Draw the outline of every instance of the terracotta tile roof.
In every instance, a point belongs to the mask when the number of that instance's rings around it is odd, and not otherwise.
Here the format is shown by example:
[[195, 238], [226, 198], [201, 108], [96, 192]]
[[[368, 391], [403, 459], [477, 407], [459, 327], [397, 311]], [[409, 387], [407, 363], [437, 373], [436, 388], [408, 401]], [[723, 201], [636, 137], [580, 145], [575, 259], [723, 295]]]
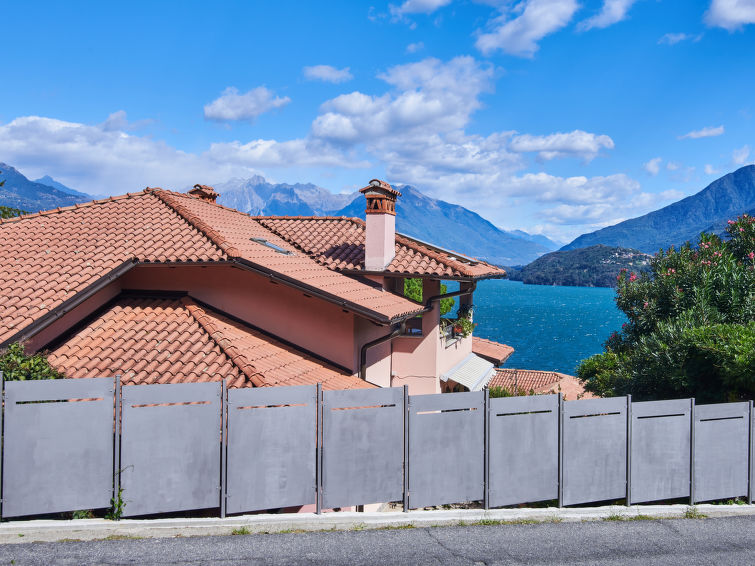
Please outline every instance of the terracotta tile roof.
[[108, 376], [120, 373], [124, 384], [142, 384], [214, 381], [226, 378], [229, 387], [271, 386], [322, 383], [325, 389], [342, 389], [374, 387], [360, 379], [228, 318], [213, 310], [199, 305], [190, 298], [161, 298], [122, 296], [53, 349], [48, 356], [50, 363], [69, 378]]
[[[333, 270], [349, 272], [364, 271], [365, 222], [357, 218], [335, 217], [282, 217], [256, 217], [257, 221], [295, 247], [309, 255], [321, 264]], [[395, 257], [386, 268], [385, 272], [407, 275], [421, 275], [463, 279], [493, 277], [502, 277], [506, 274], [503, 269], [481, 261], [470, 261], [452, 253], [397, 233]]]
[[477, 355], [497, 365], [504, 363], [514, 352], [514, 348], [510, 346], [475, 336], [472, 337], [472, 352]]
[[0, 226], [0, 255], [3, 259], [0, 268], [0, 342], [8, 338], [127, 261], [136, 259], [147, 262], [219, 261], [227, 258], [222, 251], [195, 228], [149, 193], [143, 192], [1, 221]]
[[127, 262], [210, 262], [242, 259], [281, 276], [281, 281], [288, 284], [300, 283], [315, 294], [377, 320], [392, 322], [405, 315], [419, 312], [422, 307], [410, 301], [327, 269], [304, 254], [284, 255], [249, 239], [256, 237], [288, 249], [292, 247], [247, 215], [194, 197], [157, 189], [148, 189], [142, 192], [0, 221], [0, 327], [0, 342], [8, 340], [20, 331]]
[[391, 321], [420, 312], [423, 307], [407, 299], [343, 275], [319, 264], [245, 213], [179, 193], [159, 190], [158, 196], [209, 237], [230, 256], [237, 257], [303, 284], [320, 293], [331, 296], [335, 302], [347, 301], [364, 308]]
[[534, 370], [527, 370], [508, 368], [497, 368], [495, 376], [489, 381], [488, 388], [502, 387], [513, 393], [515, 386], [526, 395], [532, 392], [537, 394], [561, 392], [566, 400], [574, 400], [584, 398], [594, 398], [592, 394], [585, 391], [583, 385], [576, 377], [558, 372]]

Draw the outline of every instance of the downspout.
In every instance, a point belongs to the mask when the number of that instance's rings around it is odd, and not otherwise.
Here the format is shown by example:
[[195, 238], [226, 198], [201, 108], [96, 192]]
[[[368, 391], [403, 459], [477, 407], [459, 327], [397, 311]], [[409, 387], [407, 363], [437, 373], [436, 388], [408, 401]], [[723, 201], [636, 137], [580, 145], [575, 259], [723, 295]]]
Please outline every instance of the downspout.
[[366, 343], [360, 348], [360, 365], [359, 376], [361, 379], [366, 381], [366, 364], [367, 350], [372, 347], [392, 340], [394, 338], [404, 333], [405, 329], [405, 323], [403, 320], [391, 333]]
[[[360, 365], [359, 376], [362, 380], [366, 380], [366, 362], [367, 350], [372, 347], [392, 340], [394, 338], [404, 333], [406, 321], [402, 321], [399, 326], [390, 333], [386, 335], [364, 344], [360, 350]], [[469, 288], [435, 296], [428, 298], [423, 309], [423, 313], [431, 311], [433, 303], [440, 300], [460, 296], [464, 296], [475, 292], [477, 282], [473, 280]]]

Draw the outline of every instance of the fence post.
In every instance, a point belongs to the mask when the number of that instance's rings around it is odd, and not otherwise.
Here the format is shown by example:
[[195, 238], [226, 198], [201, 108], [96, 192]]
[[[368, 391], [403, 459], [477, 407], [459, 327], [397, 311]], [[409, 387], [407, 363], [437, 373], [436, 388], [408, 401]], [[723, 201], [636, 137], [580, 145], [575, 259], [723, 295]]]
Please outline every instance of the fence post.
[[631, 506], [631, 465], [632, 443], [632, 398], [631, 394], [627, 394], [627, 433], [626, 456], [626, 506]]
[[695, 505], [695, 398], [691, 398], [690, 424], [691, 428], [690, 433], [690, 505]]
[[120, 490], [121, 458], [120, 450], [121, 440], [121, 413], [122, 395], [121, 374], [116, 374], [114, 378], [115, 421], [114, 428], [114, 466], [113, 483], [114, 491], [113, 495], [114, 501], [118, 501]]
[[403, 493], [403, 512], [409, 512], [409, 402], [408, 385], [403, 385], [404, 427], [403, 426], [404, 435], [404, 440]]
[[316, 468], [316, 512], [319, 516], [322, 512], [323, 486], [322, 470], [323, 445], [323, 424], [324, 420], [323, 415], [323, 406], [322, 383], [317, 383], [316, 390]]
[[489, 493], [490, 471], [490, 402], [489, 389], [485, 386], [484, 393], [484, 439], [483, 448], [484, 452], [483, 456], [484, 460], [484, 509], [489, 509]]
[[564, 471], [563, 467], [564, 453], [564, 421], [563, 394], [558, 392], [558, 475], [558, 504], [559, 508], [563, 507], [564, 479]]
[[749, 470], [748, 493], [748, 500], [751, 504], [753, 503], [754, 489], [753, 482], [755, 482], [755, 417], [753, 402], [751, 399], [749, 405], [750, 432], [749, 443]]
[[221, 388], [221, 436], [220, 489], [220, 518], [226, 518], [227, 491], [227, 446], [228, 436], [227, 432], [228, 420], [228, 392], [226, 380], [227, 379], [223, 378]]
[[5, 384], [4, 373], [0, 370], [0, 520], [2, 517], [3, 497], [2, 476], [2, 465], [4, 454], [4, 410], [5, 404], [4, 400]]

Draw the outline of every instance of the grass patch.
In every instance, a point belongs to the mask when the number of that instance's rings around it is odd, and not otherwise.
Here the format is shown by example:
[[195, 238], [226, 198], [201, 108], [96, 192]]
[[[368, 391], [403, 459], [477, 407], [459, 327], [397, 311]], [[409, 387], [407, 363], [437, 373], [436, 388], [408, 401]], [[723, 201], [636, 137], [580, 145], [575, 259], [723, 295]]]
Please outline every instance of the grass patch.
[[231, 531], [231, 535], [246, 535], [251, 534], [251, 532], [248, 528], [244, 527], [234, 529]]
[[376, 530], [393, 530], [408, 529], [412, 529], [416, 527], [412, 524], [403, 524], [401, 525], [391, 525], [377, 528]]
[[704, 513], [699, 512], [695, 506], [689, 506], [685, 513], [684, 518], [689, 519], [703, 519], [708, 517]]
[[58, 542], [82, 542], [82, 540], [81, 539], [71, 538], [65, 538], [55, 541]]
[[141, 539], [144, 537], [129, 535], [122, 535], [114, 534], [108, 536], [100, 540], [105, 540], [109, 541], [116, 540], [134, 540]]
[[639, 521], [656, 520], [656, 518], [648, 515], [639, 514], [637, 515], [625, 515], [613, 513], [604, 519], [610, 521]]

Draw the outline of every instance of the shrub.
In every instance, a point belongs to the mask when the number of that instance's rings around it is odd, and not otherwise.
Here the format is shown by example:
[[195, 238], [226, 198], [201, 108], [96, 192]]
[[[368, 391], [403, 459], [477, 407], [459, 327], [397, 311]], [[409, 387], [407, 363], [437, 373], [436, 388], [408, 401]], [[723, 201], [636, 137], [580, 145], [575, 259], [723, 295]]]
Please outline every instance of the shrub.
[[44, 353], [38, 353], [31, 355], [27, 355], [22, 344], [18, 343], [12, 343], [4, 350], [0, 352], [0, 371], [2, 371], [5, 380], [32, 380], [55, 379], [63, 378], [65, 376], [50, 365]]
[[752, 398], [755, 393], [755, 218], [744, 215], [728, 223], [726, 239], [703, 233], [695, 247], [688, 243], [679, 249], [662, 250], [651, 260], [651, 273], [638, 275], [622, 269], [617, 278], [616, 304], [627, 316], [628, 322], [607, 340], [604, 352], [583, 361], [576, 372], [587, 390], [603, 396], [631, 394], [639, 400], [693, 396], [704, 402], [719, 402]]

